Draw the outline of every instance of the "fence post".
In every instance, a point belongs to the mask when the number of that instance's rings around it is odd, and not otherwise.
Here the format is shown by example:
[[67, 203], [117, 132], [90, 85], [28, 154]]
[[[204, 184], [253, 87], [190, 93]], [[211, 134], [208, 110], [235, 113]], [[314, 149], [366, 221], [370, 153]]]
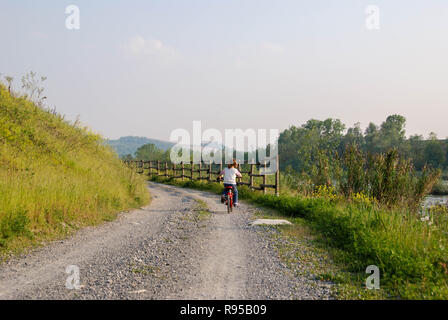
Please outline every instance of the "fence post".
[[254, 169], [254, 164], [250, 164], [250, 177], [249, 175], [250, 181], [249, 180], [250, 185], [249, 183], [249, 188], [251, 188], [255, 185], [253, 184], [254, 182], [254, 177], [253, 179]]
[[166, 160], [165, 163], [165, 177], [168, 177], [168, 164]]
[[267, 191], [265, 186], [267, 182], [266, 179], [267, 178], [266, 175], [266, 160], [264, 160], [264, 167], [263, 182], [263, 194], [266, 194], [266, 190]]
[[[219, 172], [221, 173], [223, 169], [223, 167], [222, 160], [221, 160]], [[218, 182], [221, 183], [221, 180]]]
[[194, 175], [193, 177], [194, 171], [193, 172], [194, 169], [194, 164], [192, 160], [191, 163], [191, 179], [193, 182], [194, 179]]
[[279, 156], [277, 155], [276, 173], [275, 180], [275, 190], [276, 196], [279, 196], [280, 188], [280, 179], [279, 162]]
[[199, 164], [199, 181], [201, 181], [202, 175], [202, 159]]
[[159, 176], [160, 172], [160, 160], [157, 160], [157, 176]]
[[144, 165], [143, 160], [140, 160], [139, 167], [140, 169], [139, 171], [142, 175], [144, 172]]
[[152, 166], [152, 162], [150, 159], [149, 161], [148, 176], [152, 176], [152, 168], [151, 170]]
[[184, 181], [184, 164], [182, 160], [181, 165], [181, 169], [182, 181]]
[[243, 183], [243, 176], [242, 178], [243, 174], [240, 172], [244, 169], [242, 169], [242, 164], [238, 164], [238, 168], [237, 168], [238, 170], [241, 174], [241, 178], [237, 178], [237, 181], [241, 183], [242, 181]]
[[211, 181], [212, 179], [212, 162], [210, 159], [209, 166], [209, 176], [208, 180]]
[[173, 178], [176, 177], [176, 165], [174, 162], [172, 165], [172, 174]]

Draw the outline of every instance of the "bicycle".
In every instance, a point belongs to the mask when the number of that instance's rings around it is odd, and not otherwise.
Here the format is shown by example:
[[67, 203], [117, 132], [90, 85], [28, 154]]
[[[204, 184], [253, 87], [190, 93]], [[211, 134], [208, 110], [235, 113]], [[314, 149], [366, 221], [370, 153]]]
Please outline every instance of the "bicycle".
[[[224, 188], [226, 190], [224, 194], [225, 199], [223, 203], [223, 204], [227, 206], [227, 210], [229, 214], [230, 213], [233, 212], [234, 202], [234, 196], [233, 187], [229, 186], [228, 186]], [[218, 182], [222, 181], [222, 178], [218, 177], [217, 180]], [[230, 202], [229, 200], [230, 198]]]
[[227, 212], [230, 213], [233, 211], [233, 198], [234, 196], [233, 191], [233, 187], [229, 186], [225, 187], [226, 191], [225, 192], [225, 204], [227, 207]]

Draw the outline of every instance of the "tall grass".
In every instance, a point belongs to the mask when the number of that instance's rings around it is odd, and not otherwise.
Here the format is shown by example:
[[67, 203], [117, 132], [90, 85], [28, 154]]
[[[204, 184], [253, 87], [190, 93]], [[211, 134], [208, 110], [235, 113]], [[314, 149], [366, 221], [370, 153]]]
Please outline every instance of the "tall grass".
[[[316, 172], [299, 174], [289, 169], [284, 175], [282, 187], [301, 195], [310, 195], [320, 186], [334, 187], [337, 193], [349, 199], [355, 194], [361, 193], [366, 196], [375, 198], [378, 202], [389, 207], [405, 207], [415, 211], [437, 183], [442, 171], [438, 169], [432, 169], [425, 166], [421, 172], [417, 172], [409, 160], [400, 158], [398, 152], [394, 149], [382, 154], [373, 155], [364, 153], [355, 145], [348, 145], [341, 159], [336, 158], [330, 159], [333, 163], [333, 172], [323, 169], [316, 169]], [[324, 154], [320, 154], [317, 168], [328, 168], [329, 158]]]
[[104, 145], [101, 137], [76, 124], [71, 124], [61, 116], [37, 106], [23, 97], [15, 97], [9, 94], [4, 86], [0, 84], [0, 253], [4, 253], [40, 243], [43, 240], [52, 239], [63, 236], [83, 226], [96, 224], [102, 221], [113, 219], [117, 212], [142, 205], [149, 200], [144, 180], [124, 165], [110, 148]]

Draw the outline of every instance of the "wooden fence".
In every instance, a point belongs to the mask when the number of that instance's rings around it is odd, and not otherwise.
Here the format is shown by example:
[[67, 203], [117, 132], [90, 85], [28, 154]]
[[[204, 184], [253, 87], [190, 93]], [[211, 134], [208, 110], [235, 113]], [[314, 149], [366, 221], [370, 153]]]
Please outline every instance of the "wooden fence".
[[[177, 165], [167, 161], [153, 161], [131, 160], [125, 160], [126, 164], [136, 169], [139, 174], [145, 174], [150, 177], [154, 176], [171, 177], [179, 179], [204, 180], [212, 182], [217, 180], [216, 178], [223, 169], [223, 164], [205, 163], [203, 162], [196, 164], [192, 162], [186, 163], [182, 162]], [[268, 163], [242, 164], [239, 169], [243, 177], [237, 179], [237, 185], [245, 185], [254, 190], [261, 190], [265, 195], [268, 189], [274, 189], [276, 195], [279, 196], [279, 175], [278, 160], [275, 174], [268, 175], [258, 173], [260, 168], [266, 168]], [[270, 185], [268, 180], [274, 180]], [[255, 180], [261, 180], [259, 182]]]

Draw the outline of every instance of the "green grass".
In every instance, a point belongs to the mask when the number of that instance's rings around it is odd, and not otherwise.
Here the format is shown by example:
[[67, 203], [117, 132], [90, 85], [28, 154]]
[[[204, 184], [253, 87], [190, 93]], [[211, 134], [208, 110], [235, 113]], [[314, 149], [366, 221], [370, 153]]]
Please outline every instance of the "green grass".
[[80, 126], [65, 121], [63, 117], [43, 109], [24, 98], [10, 96], [4, 86], [0, 84], [0, 256], [32, 246], [40, 244], [44, 241], [64, 237], [80, 227], [97, 224], [103, 221], [113, 220], [118, 212], [147, 204], [149, 198], [144, 179], [122, 164], [118, 157], [109, 147], [105, 146], [101, 137]]
[[201, 220], [206, 220], [211, 217], [211, 212], [206, 203], [206, 202], [203, 201], [199, 199], [195, 199], [197, 205], [194, 210], [197, 212], [198, 219]]
[[380, 288], [379, 290], [370, 290], [366, 288], [365, 281], [368, 275], [364, 272], [356, 273], [347, 271], [345, 263], [335, 263], [334, 260], [339, 254], [339, 250], [333, 247], [328, 247], [327, 240], [320, 232], [312, 229], [308, 221], [302, 218], [293, 218], [282, 215], [275, 211], [270, 210], [268, 214], [263, 215], [264, 218], [284, 218], [293, 224], [274, 227], [281, 232], [273, 235], [274, 239], [277, 237], [281, 237], [283, 241], [273, 241], [276, 247], [280, 257], [289, 267], [292, 270], [296, 270], [298, 265], [300, 271], [299, 276], [308, 276], [311, 274], [313, 278], [325, 281], [330, 281], [334, 284], [331, 288], [332, 292], [332, 296], [338, 299], [360, 299], [364, 300], [383, 299], [387, 298], [387, 293]]
[[[252, 191], [245, 187], [239, 187], [240, 197], [251, 203], [275, 210], [283, 216], [304, 219], [314, 231], [319, 233], [326, 246], [333, 252], [336, 263], [344, 264], [344, 268], [354, 275], [364, 274], [367, 266], [376, 265], [381, 269], [381, 288], [392, 298], [415, 299], [448, 299], [448, 252], [447, 225], [422, 222], [416, 214], [404, 209], [389, 209], [368, 201], [350, 202], [338, 197], [305, 197], [285, 195], [278, 197]], [[222, 184], [193, 181], [182, 181], [170, 178], [152, 177], [153, 181], [171, 184], [191, 188], [210, 191], [219, 194], [222, 190]]]

